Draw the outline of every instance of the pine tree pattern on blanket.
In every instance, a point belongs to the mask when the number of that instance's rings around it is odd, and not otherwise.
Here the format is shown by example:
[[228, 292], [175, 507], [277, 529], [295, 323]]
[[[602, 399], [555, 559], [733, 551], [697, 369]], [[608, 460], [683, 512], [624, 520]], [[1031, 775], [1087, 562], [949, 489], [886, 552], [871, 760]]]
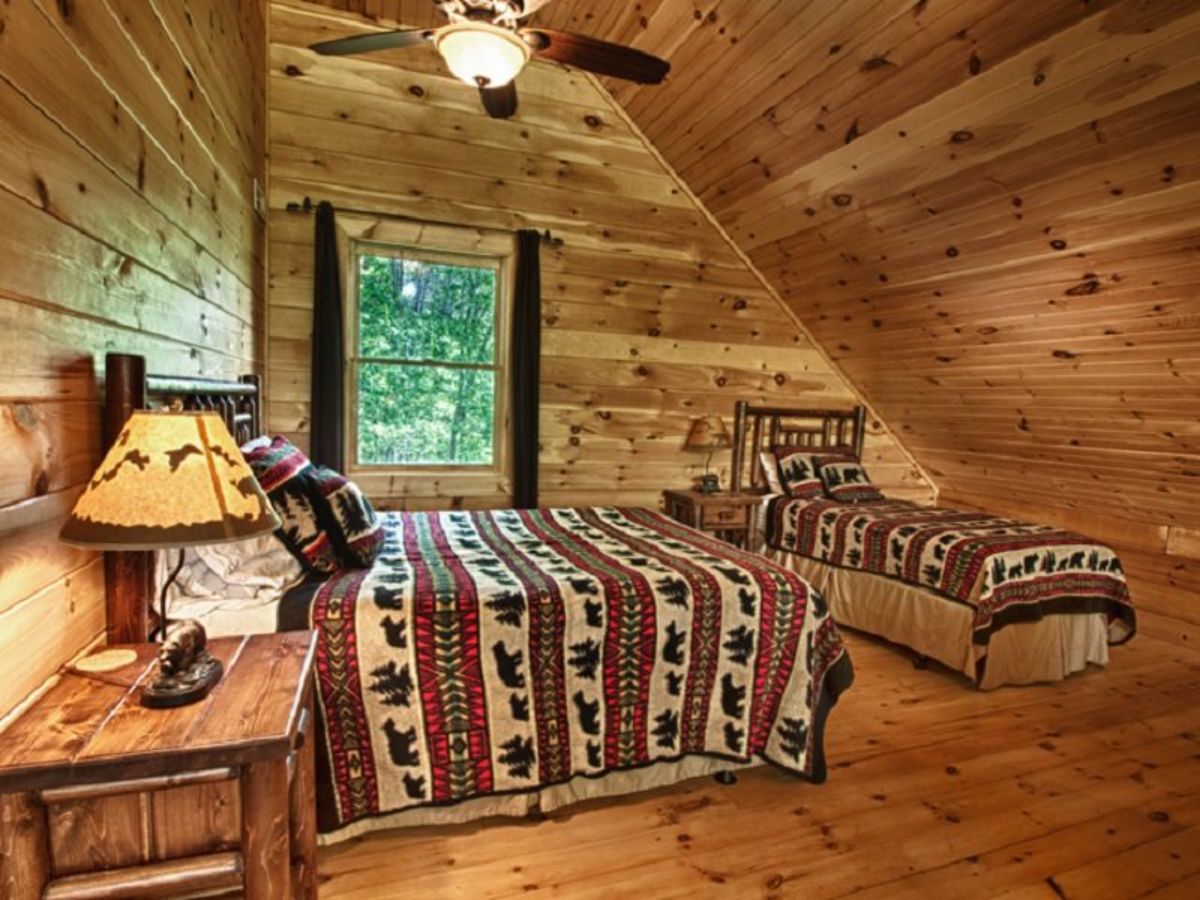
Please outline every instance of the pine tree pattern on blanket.
[[792, 572], [644, 509], [595, 509], [384, 514], [384, 549], [372, 570], [345, 572], [313, 585], [299, 601], [307, 624], [318, 629], [317, 696], [323, 727], [323, 768], [331, 775], [318, 798], [320, 828], [330, 832], [361, 819], [425, 805], [447, 805], [475, 797], [533, 790], [544, 785], [700, 754], [740, 761], [766, 760], [817, 783], [826, 776], [822, 745], [824, 717], [853, 677], [848, 656], [823, 600]]
[[924, 507], [903, 500], [845, 503], [834, 500], [794, 500], [785, 497], [773, 500], [767, 514], [767, 544], [775, 549], [807, 556], [830, 564], [883, 575], [926, 588], [974, 607], [973, 642], [985, 646], [994, 632], [1012, 622], [1038, 620], [1047, 614], [1104, 612], [1108, 618], [1110, 643], [1121, 643], [1134, 636], [1136, 618], [1119, 558], [1109, 546], [1078, 534], [973, 512]]

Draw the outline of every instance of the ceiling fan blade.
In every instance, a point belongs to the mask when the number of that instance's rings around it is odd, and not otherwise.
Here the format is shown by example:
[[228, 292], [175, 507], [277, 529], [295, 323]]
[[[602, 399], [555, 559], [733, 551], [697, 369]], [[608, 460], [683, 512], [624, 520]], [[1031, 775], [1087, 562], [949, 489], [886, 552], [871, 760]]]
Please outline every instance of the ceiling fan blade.
[[312, 44], [309, 49], [323, 55], [349, 55], [416, 46], [429, 42], [434, 37], [434, 31], [430, 29], [414, 29], [364, 34]]
[[670, 71], [670, 64], [662, 59], [633, 48], [577, 34], [537, 27], [522, 29], [521, 33], [531, 44], [537, 56], [596, 73], [645, 84], [660, 84]]
[[480, 94], [484, 107], [490, 118], [505, 119], [512, 117], [516, 112], [518, 107], [518, 96], [515, 83], [511, 82], [501, 87], [492, 88], [480, 87]]

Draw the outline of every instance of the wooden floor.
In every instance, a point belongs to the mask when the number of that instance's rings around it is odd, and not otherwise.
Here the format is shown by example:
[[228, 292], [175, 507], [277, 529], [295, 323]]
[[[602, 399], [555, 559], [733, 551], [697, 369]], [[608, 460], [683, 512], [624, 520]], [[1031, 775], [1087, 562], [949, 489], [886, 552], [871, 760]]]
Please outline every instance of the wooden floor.
[[1145, 638], [1113, 651], [1112, 666], [1073, 677], [1063, 684], [978, 693], [944, 669], [915, 670], [904, 651], [854, 635], [849, 638], [858, 681], [831, 716], [828, 745], [831, 773], [825, 786], [804, 785], [763, 767], [744, 774], [733, 788], [702, 779], [644, 795], [593, 802], [560, 812], [541, 823], [505, 823], [380, 834], [326, 849], [321, 856], [322, 898], [434, 898], [565, 897], [578, 898], [760, 897], [955, 898], [1197, 898], [1200, 890], [1200, 655]]

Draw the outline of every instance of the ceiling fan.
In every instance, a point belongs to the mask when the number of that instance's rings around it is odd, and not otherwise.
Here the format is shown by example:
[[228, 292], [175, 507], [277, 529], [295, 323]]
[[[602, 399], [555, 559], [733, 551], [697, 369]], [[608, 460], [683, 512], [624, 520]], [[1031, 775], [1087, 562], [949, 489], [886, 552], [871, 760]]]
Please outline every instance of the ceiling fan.
[[433, 0], [451, 23], [436, 29], [405, 29], [358, 35], [314, 44], [309, 48], [323, 55], [352, 55], [433, 43], [454, 75], [479, 90], [485, 111], [493, 118], [509, 118], [516, 113], [518, 101], [514, 79], [534, 56], [604, 75], [646, 84], [661, 84], [671, 68], [668, 62], [633, 48], [580, 35], [536, 26], [521, 26], [521, 21], [552, 0]]

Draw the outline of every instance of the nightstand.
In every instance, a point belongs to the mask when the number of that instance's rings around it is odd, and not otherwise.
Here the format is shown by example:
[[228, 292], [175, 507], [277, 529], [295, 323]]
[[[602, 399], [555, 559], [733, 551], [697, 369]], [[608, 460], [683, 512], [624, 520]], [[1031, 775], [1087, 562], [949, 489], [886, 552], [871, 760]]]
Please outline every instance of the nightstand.
[[0, 736], [0, 896], [20, 900], [45, 897], [99, 897], [242, 896], [256, 900], [316, 897], [316, 849], [312, 670], [317, 637], [313, 631], [210, 640], [209, 648], [225, 667], [224, 677], [205, 700], [175, 709], [146, 709], [138, 701], [139, 686], [154, 675], [158, 645], [129, 645], [137, 660], [113, 671], [87, 674], [71, 669]]
[[751, 548], [750, 536], [755, 520], [755, 508], [763, 501], [763, 495], [758, 493], [715, 492], [706, 494], [696, 490], [669, 490], [664, 492], [664, 501], [667, 514], [678, 521], [714, 535], [731, 544], [747, 549]]

